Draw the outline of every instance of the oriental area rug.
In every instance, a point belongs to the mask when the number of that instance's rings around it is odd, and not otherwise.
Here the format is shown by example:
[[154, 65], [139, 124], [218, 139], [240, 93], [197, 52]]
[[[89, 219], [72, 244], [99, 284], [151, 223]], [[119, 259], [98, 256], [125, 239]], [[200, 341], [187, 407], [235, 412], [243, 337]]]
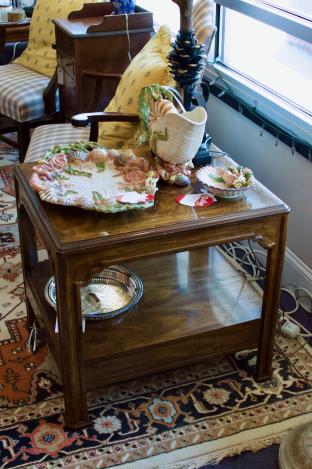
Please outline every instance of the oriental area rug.
[[196, 469], [210, 462], [217, 462], [226, 456], [233, 456], [247, 450], [257, 450], [280, 441], [281, 436], [290, 428], [311, 419], [312, 405], [312, 350], [303, 339], [293, 340], [277, 337], [273, 380], [258, 384], [253, 377], [256, 358], [255, 351], [247, 351], [207, 361], [197, 365], [107, 387], [89, 395], [90, 426], [80, 431], [68, 431], [63, 424], [63, 400], [60, 376], [46, 345], [39, 338], [37, 350], [33, 352], [27, 348], [28, 331], [26, 325], [21, 262], [19, 251], [12, 170], [17, 154], [2, 143], [0, 149], [0, 463], [1, 469], [26, 468], [42, 469], [47, 468], [90, 469], [115, 467], [131, 469], [152, 468]]

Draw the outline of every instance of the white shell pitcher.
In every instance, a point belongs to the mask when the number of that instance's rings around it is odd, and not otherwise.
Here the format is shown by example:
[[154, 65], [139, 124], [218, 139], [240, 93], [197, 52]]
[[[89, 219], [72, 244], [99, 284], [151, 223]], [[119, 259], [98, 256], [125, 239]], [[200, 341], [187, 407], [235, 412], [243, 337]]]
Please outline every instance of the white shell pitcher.
[[156, 102], [152, 114], [152, 119], [149, 119], [150, 143], [153, 152], [164, 161], [175, 165], [179, 164], [186, 165], [190, 164], [197, 152], [202, 142], [205, 130], [205, 126], [207, 119], [207, 114], [204, 107], [198, 106], [190, 111], [185, 111], [181, 103], [178, 101], [183, 113], [178, 113], [177, 109], [172, 105], [172, 109], [168, 104], [168, 100], [163, 100]]

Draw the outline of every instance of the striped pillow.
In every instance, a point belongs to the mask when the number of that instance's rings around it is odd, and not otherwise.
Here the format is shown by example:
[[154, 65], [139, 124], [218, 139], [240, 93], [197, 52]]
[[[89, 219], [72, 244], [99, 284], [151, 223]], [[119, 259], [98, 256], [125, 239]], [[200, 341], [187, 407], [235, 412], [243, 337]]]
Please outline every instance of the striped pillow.
[[205, 44], [207, 53], [209, 51], [216, 29], [215, 25], [213, 23], [213, 0], [198, 0], [193, 8], [193, 21], [194, 31], [200, 43]]
[[88, 141], [90, 136], [90, 127], [82, 128], [78, 128], [74, 127], [70, 124], [62, 124], [55, 124], [43, 125], [36, 128], [35, 129], [32, 135], [24, 162], [30, 162], [37, 161], [43, 158], [44, 154], [55, 145], [64, 145], [74, 143], [78, 141]]

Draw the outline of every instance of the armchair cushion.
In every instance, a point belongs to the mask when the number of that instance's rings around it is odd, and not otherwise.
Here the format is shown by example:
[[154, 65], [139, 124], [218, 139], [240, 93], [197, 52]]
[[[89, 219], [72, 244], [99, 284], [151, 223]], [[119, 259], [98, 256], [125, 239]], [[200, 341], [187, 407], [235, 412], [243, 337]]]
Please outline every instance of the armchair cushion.
[[[171, 47], [171, 40], [169, 28], [162, 26], [157, 33], [134, 58], [124, 73], [118, 86], [114, 97], [106, 108], [105, 112], [132, 113], [137, 113], [138, 96], [142, 88], [155, 83], [174, 86], [174, 82], [169, 70], [167, 57]], [[99, 137], [98, 142], [110, 148], [120, 148], [133, 136], [139, 124], [117, 122], [119, 123], [101, 123], [99, 126]]]
[[0, 67], [0, 113], [19, 122], [24, 122], [39, 118], [45, 115], [45, 110], [43, 97], [43, 93], [49, 82], [49, 78], [43, 75], [17, 64], [8, 64]]
[[[51, 19], [67, 18], [70, 12], [81, 9], [86, 0], [37, 0], [33, 13], [30, 29], [28, 47], [16, 61], [14, 62], [49, 77], [53, 76], [56, 66], [56, 51], [52, 49], [52, 45], [55, 41], [55, 34], [54, 25]], [[99, 0], [88, 0], [88, 3], [95, 3]]]
[[25, 162], [39, 161], [48, 150], [55, 145], [60, 144], [68, 144], [83, 140], [88, 141], [90, 134], [90, 127], [82, 128], [78, 128], [74, 127], [70, 124], [65, 124], [57, 124], [43, 125], [35, 129], [32, 135], [25, 158]]

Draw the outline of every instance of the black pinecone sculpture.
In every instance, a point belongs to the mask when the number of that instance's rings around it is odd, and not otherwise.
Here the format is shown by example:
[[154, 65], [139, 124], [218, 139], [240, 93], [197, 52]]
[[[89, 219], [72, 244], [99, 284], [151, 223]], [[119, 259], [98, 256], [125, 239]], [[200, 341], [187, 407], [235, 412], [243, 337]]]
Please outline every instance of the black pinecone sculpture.
[[202, 72], [205, 66], [206, 62], [205, 46], [199, 43], [193, 31], [191, 32], [182, 32], [181, 30], [178, 34], [172, 50], [168, 56], [169, 66], [172, 75], [175, 80], [184, 90], [184, 104], [186, 109], [189, 110], [191, 106], [191, 96], [201, 78]]

